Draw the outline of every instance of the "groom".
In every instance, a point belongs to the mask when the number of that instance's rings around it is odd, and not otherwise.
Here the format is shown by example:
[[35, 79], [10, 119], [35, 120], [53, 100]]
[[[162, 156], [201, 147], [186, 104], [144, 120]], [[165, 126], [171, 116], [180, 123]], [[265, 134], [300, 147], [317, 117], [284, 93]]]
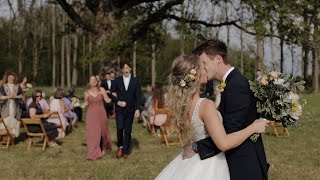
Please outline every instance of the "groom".
[[[233, 67], [229, 64], [226, 44], [218, 39], [212, 39], [198, 46], [193, 52], [199, 56], [205, 67], [209, 79], [215, 79], [225, 83], [224, 91], [222, 93], [221, 102], [219, 108], [221, 114], [223, 118], [223, 124], [227, 133], [231, 133], [243, 129], [252, 123], [254, 120], [259, 118], [257, 112], [255, 98], [251, 90], [247, 79]], [[225, 153], [229, 168], [231, 180], [259, 180], [268, 179], [267, 173], [269, 166], [267, 162], [261, 135], [258, 139], [255, 143], [248, 138], [248, 139], [238, 147], [228, 151]], [[185, 147], [185, 153], [187, 157], [192, 156], [195, 151], [199, 153], [201, 159], [209, 158], [219, 153], [220, 151], [215, 145], [211, 138], [209, 137], [205, 139], [191, 144]]]

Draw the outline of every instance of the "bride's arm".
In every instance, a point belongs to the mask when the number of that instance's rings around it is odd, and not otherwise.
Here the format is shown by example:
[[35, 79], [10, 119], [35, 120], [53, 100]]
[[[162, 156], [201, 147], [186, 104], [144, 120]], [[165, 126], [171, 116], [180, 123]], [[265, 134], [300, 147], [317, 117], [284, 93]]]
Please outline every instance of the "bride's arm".
[[226, 151], [228, 150], [236, 147], [243, 143], [248, 137], [254, 133], [260, 133], [265, 132], [265, 130], [269, 123], [269, 121], [261, 120], [257, 120], [253, 123], [244, 129], [233, 133], [227, 134], [226, 133], [221, 120], [216, 109], [215, 103], [209, 100], [205, 100], [201, 103], [200, 107], [199, 114], [202, 120], [203, 120], [208, 131], [210, 136], [214, 142], [221, 151]]

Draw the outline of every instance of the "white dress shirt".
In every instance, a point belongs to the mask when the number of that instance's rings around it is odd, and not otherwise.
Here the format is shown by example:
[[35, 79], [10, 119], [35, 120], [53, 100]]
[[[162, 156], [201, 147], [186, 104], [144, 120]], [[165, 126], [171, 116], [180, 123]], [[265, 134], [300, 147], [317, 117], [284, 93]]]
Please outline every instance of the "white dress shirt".
[[111, 88], [111, 80], [107, 80], [107, 84], [109, 91]]
[[233, 67], [231, 67], [225, 74], [223, 77], [223, 82], [225, 82], [228, 76], [235, 68]]
[[123, 76], [124, 86], [125, 84], [125, 89], [127, 92], [128, 88], [130, 82], [131, 74], [127, 77]]

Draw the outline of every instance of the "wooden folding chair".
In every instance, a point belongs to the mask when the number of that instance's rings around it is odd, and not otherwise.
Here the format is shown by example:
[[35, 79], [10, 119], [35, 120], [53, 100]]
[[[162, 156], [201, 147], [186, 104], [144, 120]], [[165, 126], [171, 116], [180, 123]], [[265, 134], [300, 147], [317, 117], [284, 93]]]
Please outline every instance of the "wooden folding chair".
[[[31, 145], [40, 146], [38, 145], [42, 146], [42, 150], [46, 150], [45, 149], [49, 142], [49, 140], [43, 125], [41, 120], [39, 119], [30, 119], [25, 118], [21, 119], [21, 120], [24, 127], [28, 137], [29, 137], [28, 150], [32, 149], [31, 148]], [[28, 125], [36, 125], [41, 127], [41, 132], [30, 132], [28, 128]], [[41, 138], [39, 139], [43, 140], [43, 144], [38, 144], [34, 142], [34, 138]]]
[[[290, 135], [287, 128], [282, 125], [282, 123], [278, 123], [278, 122], [271, 121], [270, 132], [271, 135], [274, 135], [278, 137], [290, 137]], [[279, 134], [278, 129], [283, 129], [283, 130], [282, 134], [281, 131]]]
[[183, 146], [183, 142], [179, 133], [176, 127], [169, 127], [168, 122], [169, 122], [172, 115], [172, 112], [168, 109], [156, 109], [155, 112], [156, 116], [158, 114], [164, 114], [167, 116], [166, 121], [165, 123], [160, 126], [161, 134], [160, 144], [162, 144], [164, 143], [167, 147], [177, 145]]
[[10, 144], [13, 144], [14, 142], [12, 134], [11, 136], [11, 131], [13, 131], [9, 128], [7, 128], [7, 127], [3, 119], [4, 118], [0, 118], [0, 125], [1, 123], [4, 127], [4, 129], [0, 129], [0, 137], [2, 137], [2, 141], [1, 139], [0, 144], [5, 145], [6, 145], [5, 148], [8, 149]]
[[54, 111], [52, 112], [51, 113], [51, 117], [58, 117], [60, 121], [60, 124], [56, 124], [56, 127], [62, 129], [62, 130], [65, 134], [65, 130], [63, 126], [62, 119], [61, 120], [60, 115], [58, 111]]

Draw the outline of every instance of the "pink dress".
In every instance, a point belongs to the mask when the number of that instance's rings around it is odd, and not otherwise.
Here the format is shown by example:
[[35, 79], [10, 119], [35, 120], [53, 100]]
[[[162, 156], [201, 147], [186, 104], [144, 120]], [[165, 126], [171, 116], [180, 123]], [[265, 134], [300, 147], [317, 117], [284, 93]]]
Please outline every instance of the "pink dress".
[[102, 158], [102, 150], [106, 151], [110, 149], [111, 149], [111, 142], [112, 144], [111, 138], [108, 121], [104, 107], [104, 103], [103, 96], [100, 94], [95, 97], [91, 95], [89, 95], [88, 100], [88, 108], [86, 116], [86, 130], [87, 152], [87, 159], [90, 160], [96, 160]]

